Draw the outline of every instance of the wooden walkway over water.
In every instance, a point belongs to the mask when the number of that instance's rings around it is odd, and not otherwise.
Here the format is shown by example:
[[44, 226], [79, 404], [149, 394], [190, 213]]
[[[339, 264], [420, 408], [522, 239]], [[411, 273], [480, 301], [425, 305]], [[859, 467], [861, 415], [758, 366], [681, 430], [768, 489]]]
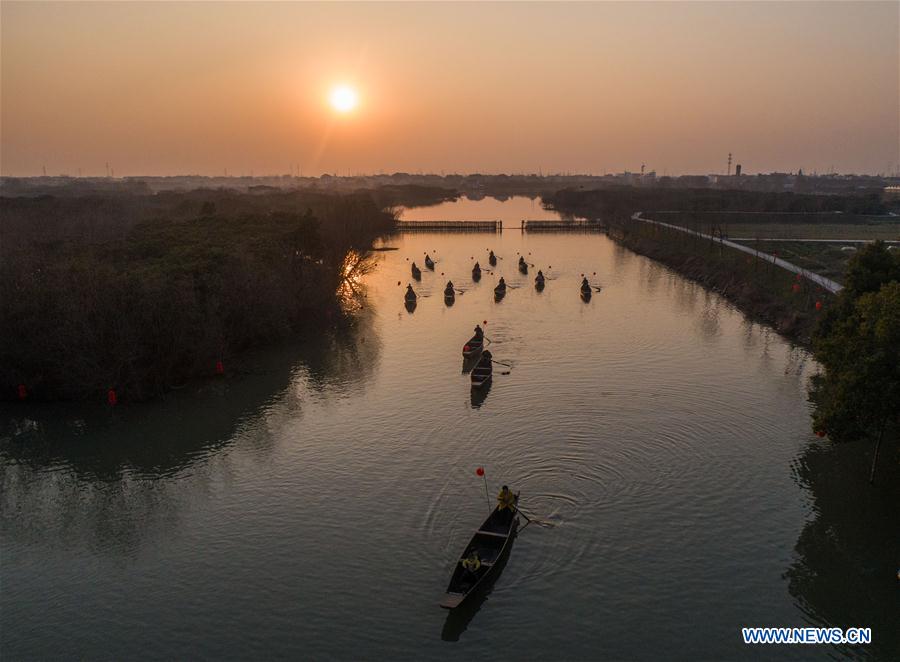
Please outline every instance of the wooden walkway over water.
[[574, 219], [570, 220], [562, 219], [551, 219], [547, 220], [522, 220], [522, 230], [531, 232], [538, 231], [550, 231], [557, 232], [561, 231], [576, 232], [584, 232], [603, 231], [607, 227], [598, 220]]
[[[395, 224], [395, 230], [406, 232], [434, 231], [485, 232], [502, 232], [504, 228], [502, 220], [397, 220]], [[533, 232], [588, 232], [601, 231], [606, 229], [605, 225], [596, 220], [535, 219], [537, 220], [522, 220], [520, 226], [511, 229]]]
[[474, 232], [503, 232], [503, 223], [499, 220], [421, 220], [397, 220], [395, 224], [395, 230], [407, 232], [426, 231], [451, 231]]

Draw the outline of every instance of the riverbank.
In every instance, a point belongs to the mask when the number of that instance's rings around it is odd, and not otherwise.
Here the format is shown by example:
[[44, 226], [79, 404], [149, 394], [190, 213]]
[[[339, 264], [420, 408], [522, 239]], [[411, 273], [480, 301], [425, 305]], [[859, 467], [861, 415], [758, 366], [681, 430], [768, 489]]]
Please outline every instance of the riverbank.
[[[611, 237], [631, 250], [660, 262], [726, 297], [751, 318], [764, 322], [793, 342], [809, 348], [813, 331], [819, 318], [834, 300], [834, 295], [807, 279], [773, 265], [771, 260], [749, 255], [689, 232], [646, 223], [631, 217], [643, 208], [645, 218], [653, 218], [653, 211], [665, 208], [705, 209], [715, 204], [731, 210], [743, 205], [750, 209], [771, 208], [773, 213], [786, 213], [787, 209], [807, 209], [813, 214], [821, 214], [822, 206], [851, 209], [862, 204], [857, 201], [836, 199], [823, 201], [814, 196], [783, 195], [777, 196], [736, 192], [730, 197], [727, 192], [694, 191], [642, 192], [633, 190], [589, 191], [566, 190], [545, 198], [548, 205], [561, 212], [591, 218], [601, 218], [609, 227]], [[715, 235], [718, 227], [698, 223], [694, 230]]]
[[95, 195], [73, 198], [2, 198], [3, 257], [0, 272], [0, 397], [9, 400], [147, 400], [195, 378], [225, 374], [231, 358], [246, 350], [315, 332], [340, 320], [339, 287], [354, 276], [360, 258], [376, 236], [389, 230], [395, 218], [368, 193], [330, 194], [309, 191], [245, 193], [207, 190], [153, 195]]
[[819, 316], [816, 306], [818, 301], [821, 310], [833, 300], [833, 295], [765, 261], [744, 255], [732, 249], [687, 236], [676, 230], [648, 226], [636, 221], [611, 227], [610, 236], [631, 250], [665, 264], [686, 277], [698, 282], [728, 299], [750, 317], [768, 324], [780, 334], [805, 347], [810, 347], [812, 333]]

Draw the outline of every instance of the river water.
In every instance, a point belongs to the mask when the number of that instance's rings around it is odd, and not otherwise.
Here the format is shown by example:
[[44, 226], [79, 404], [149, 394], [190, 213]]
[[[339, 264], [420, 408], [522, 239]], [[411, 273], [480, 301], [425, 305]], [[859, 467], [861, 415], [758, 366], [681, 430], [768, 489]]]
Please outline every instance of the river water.
[[[365, 295], [352, 328], [235, 361], [226, 379], [191, 385], [157, 403], [117, 407], [4, 407], [0, 412], [2, 600], [0, 651], [5, 659], [245, 658], [271, 656], [310, 659], [738, 659], [755, 657], [896, 659], [900, 650], [896, 493], [868, 487], [860, 447], [835, 448], [811, 435], [805, 389], [815, 366], [806, 353], [740, 314], [726, 300], [597, 234], [526, 234], [511, 229], [501, 234], [408, 233], [384, 239], [374, 270], [355, 285]], [[492, 493], [504, 482], [521, 492], [523, 508], [546, 521], [523, 530], [488, 598], [452, 616], [437, 607], [458, 555], [489, 508], [477, 467], [483, 465]], [[751, 625], [803, 625], [872, 626], [875, 644], [863, 647], [746, 648], [739, 628]], [[508, 229], [524, 218], [550, 218], [536, 200], [460, 201], [404, 213], [407, 218], [501, 218]], [[473, 399], [460, 351], [476, 322], [483, 322], [499, 369], [487, 394]], [[403, 307], [403, 290], [427, 250], [438, 264], [414, 286], [421, 297], [413, 313]], [[549, 276], [542, 293], [514, 268], [519, 252]], [[476, 258], [486, 268], [488, 247], [504, 258], [475, 284], [470, 269]], [[582, 272], [602, 289], [586, 304], [577, 294]], [[504, 300], [495, 303], [491, 288], [501, 274], [512, 286]], [[463, 292], [447, 307], [441, 292], [448, 277]]]

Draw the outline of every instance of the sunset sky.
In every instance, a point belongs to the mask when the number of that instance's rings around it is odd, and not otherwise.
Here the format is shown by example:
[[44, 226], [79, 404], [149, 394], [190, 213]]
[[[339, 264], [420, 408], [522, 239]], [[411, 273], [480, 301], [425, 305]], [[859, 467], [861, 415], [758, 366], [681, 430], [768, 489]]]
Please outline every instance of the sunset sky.
[[[108, 161], [118, 176], [174, 174], [281, 174], [299, 166], [304, 174], [383, 172], [610, 172], [646, 168], [669, 174], [724, 172], [729, 151], [747, 172], [803, 170], [873, 173], [897, 170], [900, 153], [900, 3], [762, 2], [658, 2], [493, 4], [105, 3], [2, 3], [1, 174], [5, 175], [71, 174], [102, 175]], [[338, 92], [345, 113], [337, 110], [332, 97], [340, 84], [350, 89]]]

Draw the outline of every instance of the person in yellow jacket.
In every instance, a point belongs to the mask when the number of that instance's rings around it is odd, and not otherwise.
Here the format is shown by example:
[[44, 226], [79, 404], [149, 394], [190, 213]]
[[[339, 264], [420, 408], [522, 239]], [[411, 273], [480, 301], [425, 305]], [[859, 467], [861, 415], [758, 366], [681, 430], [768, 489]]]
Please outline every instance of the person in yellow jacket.
[[464, 568], [468, 571], [474, 574], [481, 566], [481, 562], [477, 550], [473, 550], [469, 556], [461, 562]]
[[512, 518], [515, 507], [516, 499], [515, 495], [509, 490], [508, 486], [504, 485], [499, 493], [497, 497], [499, 514], [500, 514], [508, 521]]

